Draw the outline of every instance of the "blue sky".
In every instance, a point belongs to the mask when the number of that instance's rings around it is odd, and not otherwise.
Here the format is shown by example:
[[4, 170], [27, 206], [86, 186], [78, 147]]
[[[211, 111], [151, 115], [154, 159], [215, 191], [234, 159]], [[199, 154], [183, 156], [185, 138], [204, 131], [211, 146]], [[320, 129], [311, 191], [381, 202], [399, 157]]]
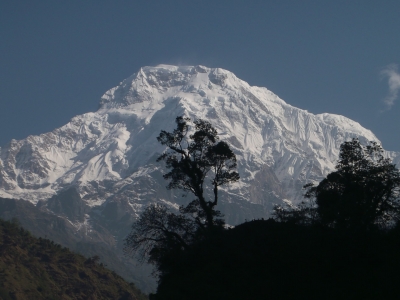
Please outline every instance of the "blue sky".
[[2, 0], [0, 6], [0, 146], [13, 138], [20, 139], [52, 130], [67, 123], [73, 116], [96, 110], [102, 94], [145, 65], [170, 64], [193, 65], [199, 64], [227, 69], [252, 85], [265, 86], [291, 105], [316, 113], [328, 112], [347, 116], [374, 132], [387, 150], [400, 151], [399, 131], [400, 127], [400, 77], [397, 65], [400, 65], [400, 1], [338, 0], [220, 1], [177, 1], [102, 1], [54, 1], [34, 1]]

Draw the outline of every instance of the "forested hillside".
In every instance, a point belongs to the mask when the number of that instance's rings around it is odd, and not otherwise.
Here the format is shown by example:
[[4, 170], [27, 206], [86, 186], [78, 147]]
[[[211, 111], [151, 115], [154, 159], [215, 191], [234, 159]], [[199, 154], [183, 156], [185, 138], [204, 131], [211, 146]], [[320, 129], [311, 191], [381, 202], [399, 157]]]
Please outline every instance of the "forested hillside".
[[148, 299], [134, 285], [127, 282], [114, 272], [109, 270], [99, 261], [99, 257], [86, 258], [81, 255], [72, 252], [68, 249], [47, 239], [33, 237], [30, 232], [20, 227], [16, 220], [9, 222], [0, 219], [0, 299], [105, 299]]

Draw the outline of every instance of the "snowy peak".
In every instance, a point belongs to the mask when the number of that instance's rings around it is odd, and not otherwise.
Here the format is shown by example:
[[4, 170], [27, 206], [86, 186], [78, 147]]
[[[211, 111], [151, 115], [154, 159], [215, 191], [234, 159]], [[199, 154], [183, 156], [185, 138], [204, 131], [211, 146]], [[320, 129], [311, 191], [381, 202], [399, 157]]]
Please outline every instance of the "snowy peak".
[[179, 91], [193, 93], [197, 91], [201, 94], [203, 90], [212, 89], [212, 85], [226, 86], [230, 85], [233, 89], [235, 81], [246, 84], [245, 82], [238, 80], [234, 74], [228, 71], [218, 68], [212, 69], [201, 66], [180, 66], [161, 65], [154, 67], [142, 67], [139, 71], [123, 81], [119, 86], [109, 90], [102, 96], [101, 105], [102, 108], [110, 108], [127, 106], [128, 107], [134, 104], [146, 102], [147, 101], [152, 102], [155, 98], [159, 99], [160, 94], [165, 94], [166, 90], [170, 92], [166, 96], [170, 95]]
[[[291, 106], [265, 88], [251, 87], [246, 82], [239, 79], [232, 73], [226, 70], [218, 68], [209, 68], [202, 66], [183, 66], [159, 65], [155, 67], [143, 67], [139, 71], [123, 81], [120, 85], [107, 91], [101, 98], [101, 109], [123, 108], [136, 113], [137, 116], [148, 115], [140, 112], [147, 110], [156, 110], [165, 105], [165, 101], [169, 98], [192, 98], [201, 98], [206, 104], [212, 101], [212, 98], [220, 96], [219, 101], [224, 102], [236, 97], [245, 96], [244, 101], [258, 105], [258, 108], [267, 113], [284, 115], [288, 121], [289, 126], [298, 126], [295, 121], [299, 118], [308, 118], [304, 115], [316, 117], [328, 125], [337, 126], [344, 126], [351, 132], [358, 134], [366, 134], [373, 139], [377, 139], [374, 135], [359, 124], [343, 116], [324, 113], [316, 116], [305, 111]], [[223, 98], [227, 93], [230, 98]], [[224, 93], [219, 93], [222, 89]]]
[[[251, 86], [227, 70], [200, 66], [181, 66], [159, 65], [155, 67], [145, 67], [102, 95], [99, 111], [74, 117], [69, 123], [51, 132], [19, 141], [13, 141], [7, 146], [0, 150], [0, 192], [10, 197], [27, 199], [35, 203], [39, 200], [46, 200], [59, 191], [74, 186], [89, 207], [106, 206], [117, 201], [125, 208], [130, 207], [132, 214], [136, 214], [146, 204], [153, 201], [161, 201], [175, 207], [180, 201], [175, 193], [165, 189], [166, 182], [162, 178], [163, 166], [156, 162], [156, 157], [165, 149], [155, 140], [161, 130], [173, 130], [175, 118], [180, 115], [185, 115], [193, 119], [202, 118], [212, 123], [218, 131], [220, 138], [229, 142], [238, 157], [238, 170], [241, 176], [241, 181], [224, 189], [221, 198], [227, 206], [235, 204], [243, 209], [249, 203], [270, 209], [273, 204], [286, 199], [297, 201], [301, 199], [301, 186], [310, 181], [318, 181], [335, 167], [338, 156], [340, 144], [356, 136], [364, 142], [370, 140], [379, 141], [374, 134], [357, 123], [342, 116], [327, 114], [315, 115], [286, 103], [272, 92], [265, 88]], [[399, 154], [392, 152], [388, 156], [394, 158]]]

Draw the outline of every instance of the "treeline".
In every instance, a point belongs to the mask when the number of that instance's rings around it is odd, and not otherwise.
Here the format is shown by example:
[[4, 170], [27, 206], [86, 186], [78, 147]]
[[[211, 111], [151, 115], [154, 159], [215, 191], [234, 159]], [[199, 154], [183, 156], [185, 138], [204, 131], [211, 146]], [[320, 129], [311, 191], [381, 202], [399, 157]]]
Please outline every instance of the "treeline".
[[[372, 141], [364, 147], [356, 138], [342, 144], [336, 169], [317, 185], [309, 184], [305, 186], [305, 201], [297, 206], [276, 207], [272, 219], [247, 222], [230, 229], [225, 226], [221, 213], [217, 210], [219, 186], [239, 180], [239, 175], [234, 171], [237, 159], [226, 143], [218, 141], [217, 131], [205, 120], [194, 121], [194, 131], [190, 131], [190, 118], [177, 117], [177, 128], [172, 132], [162, 131], [158, 140], [169, 149], [158, 159], [164, 160], [169, 171], [164, 176], [169, 182], [168, 188], [176, 188], [188, 192], [196, 198], [175, 212], [164, 205], [155, 204], [148, 207], [134, 224], [125, 244], [127, 254], [138, 255], [156, 266], [159, 282], [157, 293], [150, 295], [150, 299], [162, 300], [167, 299], [381, 299], [400, 297], [399, 275], [400, 259], [400, 172], [389, 160], [384, 158], [382, 148]], [[214, 197], [205, 198], [207, 188]]]
[[148, 299], [134, 285], [127, 282], [114, 272], [107, 269], [100, 261], [98, 256], [87, 258], [72, 252], [68, 249], [47, 239], [33, 237], [30, 232], [20, 227], [18, 221], [4, 221], [0, 219], [0, 299], [87, 299]]
[[397, 299], [400, 294], [400, 273], [400, 232], [398, 228], [385, 232], [380, 231], [352, 233], [315, 225], [303, 225], [279, 222], [272, 220], [256, 220], [239, 225], [232, 229], [221, 232], [204, 241], [193, 244], [189, 249], [171, 254], [160, 279], [157, 293], [149, 298], [158, 300], [171, 299], [323, 299]]

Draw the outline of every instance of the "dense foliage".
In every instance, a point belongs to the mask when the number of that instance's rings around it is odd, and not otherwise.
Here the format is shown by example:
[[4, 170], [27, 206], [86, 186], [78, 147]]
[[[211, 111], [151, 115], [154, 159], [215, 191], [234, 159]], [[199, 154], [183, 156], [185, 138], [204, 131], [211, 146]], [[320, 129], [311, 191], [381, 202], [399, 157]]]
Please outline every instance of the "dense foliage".
[[[155, 204], [148, 206], [132, 226], [132, 230], [126, 239], [125, 249], [129, 254], [139, 253], [141, 257], [156, 265], [160, 274], [168, 272], [173, 254], [186, 249], [193, 243], [208, 237], [216, 231], [223, 230], [224, 222], [219, 211], [215, 209], [218, 203], [218, 188], [222, 185], [237, 181], [240, 175], [235, 171], [236, 165], [236, 157], [226, 142], [218, 141], [217, 130], [208, 122], [200, 119], [193, 122], [194, 132], [190, 134], [190, 118], [176, 117], [177, 128], [172, 132], [162, 131], [157, 139], [163, 145], [167, 146], [167, 151], [159, 157], [157, 161], [165, 161], [169, 172], [164, 175], [165, 179], [169, 180], [168, 189], [180, 189], [196, 197], [186, 205], [181, 206], [178, 213], [171, 212], [165, 205]], [[207, 190], [212, 197], [207, 197]]]
[[176, 121], [177, 128], [171, 132], [162, 131], [157, 138], [161, 144], [167, 146], [167, 150], [159, 157], [157, 161], [164, 161], [169, 172], [164, 175], [165, 179], [169, 180], [168, 189], [179, 189], [194, 197], [187, 205], [180, 206], [178, 212], [173, 212], [164, 205], [154, 204], [147, 207], [132, 226], [131, 232], [125, 240], [125, 251], [130, 255], [139, 254], [139, 257], [155, 265], [160, 284], [165, 277], [176, 269], [176, 261], [195, 244], [199, 242], [209, 240], [214, 236], [225, 230], [222, 214], [216, 208], [218, 201], [218, 190], [220, 186], [239, 180], [239, 175], [236, 171], [236, 157], [226, 142], [219, 140], [216, 129], [208, 122], [201, 119], [194, 121], [190, 127], [191, 119], [177, 116]]
[[118, 299], [148, 299], [133, 284], [129, 284], [114, 272], [107, 269], [99, 261], [99, 257], [95, 256], [88, 259], [67, 249], [47, 239], [35, 238], [15, 222], [4, 221], [0, 219], [0, 299]]
[[310, 184], [305, 186], [307, 202], [303, 203], [299, 207], [289, 208], [276, 207], [275, 214], [278, 220], [306, 223], [317, 223], [334, 228], [346, 230], [373, 230], [393, 227], [400, 218], [400, 173], [398, 168], [382, 155], [383, 151], [380, 145], [372, 141], [368, 146], [362, 146], [357, 138], [351, 141], [345, 142], [341, 145], [339, 159], [335, 171], [331, 173], [316, 186]]
[[[185, 215], [185, 208], [181, 208], [181, 214], [170, 214], [164, 206], [149, 207], [134, 225], [137, 249], [146, 245], [145, 251], [156, 261], [160, 276], [157, 293], [149, 296], [151, 300], [241, 299], [385, 299], [400, 297], [400, 287], [397, 283], [400, 279], [400, 227], [399, 223], [400, 211], [399, 193], [400, 181], [400, 172], [389, 160], [384, 158], [382, 148], [373, 142], [363, 147], [357, 139], [341, 144], [339, 160], [335, 170], [317, 185], [306, 185], [306, 201], [297, 206], [276, 207], [274, 219], [247, 222], [233, 228], [208, 231], [208, 235], [199, 235], [203, 226], [214, 228], [215, 221], [209, 223], [205, 210], [198, 214], [201, 204], [191, 211], [196, 217], [201, 216], [201, 222], [197, 223]], [[191, 190], [191, 186], [197, 177], [192, 178], [181, 170], [192, 170], [184, 163], [180, 166], [178, 156], [171, 156], [168, 166], [174, 170], [164, 177], [171, 180], [170, 186]], [[183, 137], [175, 132], [166, 140]], [[138, 237], [151, 239], [150, 243], [143, 243]]]
[[157, 300], [213, 300], [228, 299], [232, 300], [257, 299], [392, 299], [400, 296], [399, 274], [400, 264], [400, 231], [396, 229], [386, 232], [381, 231], [371, 232], [348, 232], [316, 225], [304, 225], [271, 220], [257, 220], [241, 224], [232, 229], [221, 232], [210, 240], [197, 243], [175, 257], [175, 265], [159, 284], [156, 295], [151, 295], [150, 299]]

